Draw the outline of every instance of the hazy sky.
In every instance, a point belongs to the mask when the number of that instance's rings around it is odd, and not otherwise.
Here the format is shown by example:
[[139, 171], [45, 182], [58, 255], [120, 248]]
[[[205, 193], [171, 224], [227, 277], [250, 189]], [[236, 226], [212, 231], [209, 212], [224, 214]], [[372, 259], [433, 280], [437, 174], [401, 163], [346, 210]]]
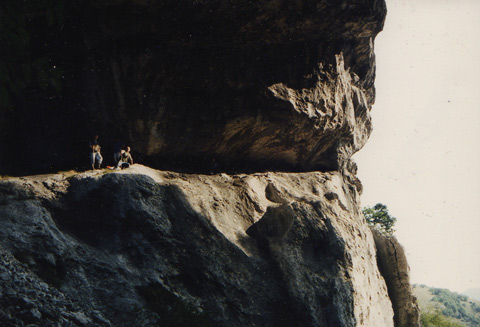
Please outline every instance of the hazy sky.
[[396, 236], [406, 249], [411, 271], [411, 282], [462, 292], [469, 288], [480, 288], [480, 0], [387, 0], [388, 13], [385, 28], [376, 38], [377, 77], [376, 81], [377, 97], [372, 112], [374, 131], [367, 145], [354, 157], [359, 166], [359, 176], [364, 186], [362, 206], [373, 205], [378, 202], [386, 204], [391, 214], [397, 218]]

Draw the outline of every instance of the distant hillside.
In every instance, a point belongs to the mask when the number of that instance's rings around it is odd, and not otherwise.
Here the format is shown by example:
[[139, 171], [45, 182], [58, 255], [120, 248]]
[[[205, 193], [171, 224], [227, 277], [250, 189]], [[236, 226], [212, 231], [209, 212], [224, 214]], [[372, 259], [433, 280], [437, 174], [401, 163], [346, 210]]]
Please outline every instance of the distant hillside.
[[473, 288], [461, 293], [467, 296], [472, 299], [474, 299], [478, 301], [480, 301], [480, 288]]
[[417, 297], [420, 308], [422, 312], [435, 312], [436, 309], [446, 316], [462, 326], [475, 327], [480, 327], [480, 301], [475, 300], [470, 298], [465, 295], [452, 292], [446, 289], [433, 288], [423, 285], [414, 285], [414, 293]]

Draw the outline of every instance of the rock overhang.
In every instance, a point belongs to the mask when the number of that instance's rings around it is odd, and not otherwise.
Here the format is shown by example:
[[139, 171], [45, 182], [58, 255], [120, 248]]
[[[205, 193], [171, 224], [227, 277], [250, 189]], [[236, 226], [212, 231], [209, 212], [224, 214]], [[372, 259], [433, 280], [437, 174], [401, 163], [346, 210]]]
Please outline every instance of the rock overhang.
[[[211, 169], [213, 160], [220, 169], [226, 171], [282, 170], [287, 171], [338, 170], [364, 145], [371, 131], [369, 112], [375, 98], [374, 81], [375, 75], [374, 38], [383, 27], [386, 11], [384, 1], [341, 1], [334, 4], [330, 1], [133, 1], [127, 1], [88, 1], [82, 6], [67, 7], [67, 17], [72, 17], [72, 25], [64, 30], [79, 38], [71, 40], [61, 49], [77, 59], [69, 67], [74, 77], [65, 88], [65, 108], [74, 103], [80, 107], [53, 117], [50, 134], [61, 135], [54, 141], [63, 141], [62, 123], [74, 115], [83, 115], [69, 132], [76, 134], [75, 143], [82, 137], [87, 143], [89, 134], [101, 133], [105, 152], [110, 151], [114, 139], [120, 137], [131, 146], [136, 157], [153, 167], [204, 172]], [[79, 158], [77, 149], [61, 144], [54, 148], [56, 159], [73, 162]], [[41, 162], [52, 160], [52, 153], [46, 153]], [[40, 151], [32, 143], [27, 151]], [[30, 134], [27, 125], [19, 134]], [[78, 59], [79, 48], [84, 57]], [[34, 108], [26, 108], [27, 113]]]
[[[179, 74], [173, 70], [163, 76], [168, 84], [160, 82], [158, 91], [163, 91], [167, 100], [165, 104], [154, 103], [147, 110], [151, 120], [139, 119], [133, 134], [143, 134], [142, 138], [148, 142], [138, 142], [137, 147], [150, 156], [163, 159], [175, 157], [182, 165], [188, 160], [200, 162], [202, 157], [215, 158], [225, 166], [239, 169], [256, 166], [262, 169], [309, 170], [335, 170], [366, 142], [371, 129], [368, 112], [374, 100], [373, 80], [374, 74], [373, 38], [382, 28], [385, 15], [384, 3], [377, 1], [345, 4], [334, 6], [325, 1], [262, 1], [258, 2], [244, 1], [235, 2], [215, 1], [194, 2], [184, 1], [175, 5], [139, 2], [134, 5], [141, 12], [150, 11], [150, 18], [141, 22], [144, 30], [152, 31], [163, 49], [152, 55], [151, 61], [163, 66], [172, 61], [160, 54], [164, 51], [171, 54], [182, 67]], [[282, 96], [278, 90], [283, 87], [285, 91]], [[119, 23], [112, 19], [112, 26]]]

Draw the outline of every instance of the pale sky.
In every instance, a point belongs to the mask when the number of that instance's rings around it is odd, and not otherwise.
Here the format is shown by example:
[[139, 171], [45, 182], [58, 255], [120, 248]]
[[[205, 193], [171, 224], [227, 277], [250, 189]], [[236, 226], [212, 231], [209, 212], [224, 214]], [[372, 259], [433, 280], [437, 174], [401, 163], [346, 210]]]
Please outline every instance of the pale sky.
[[372, 206], [379, 202], [386, 204], [391, 214], [397, 218], [396, 235], [405, 248], [411, 271], [411, 282], [462, 292], [469, 288], [480, 288], [480, 0], [387, 0], [388, 13], [385, 28], [376, 38], [375, 47], [377, 66], [376, 88], [377, 96], [372, 112], [374, 131], [366, 146], [353, 157], [359, 166], [359, 176], [364, 186], [361, 206]]

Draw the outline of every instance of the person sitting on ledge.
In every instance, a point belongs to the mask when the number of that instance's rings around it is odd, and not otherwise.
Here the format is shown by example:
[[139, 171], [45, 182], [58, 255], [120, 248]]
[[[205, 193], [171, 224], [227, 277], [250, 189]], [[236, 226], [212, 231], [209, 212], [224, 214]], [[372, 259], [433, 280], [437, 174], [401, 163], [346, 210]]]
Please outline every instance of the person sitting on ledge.
[[133, 159], [130, 152], [130, 147], [127, 147], [126, 150], [122, 150], [121, 153], [120, 159], [117, 164], [117, 168], [118, 168], [124, 169], [130, 167], [130, 165], [133, 165]]
[[121, 155], [123, 147], [123, 143], [117, 138], [115, 142], [113, 148], [114, 146], [114, 152], [113, 156], [114, 160], [113, 162], [116, 164], [118, 163], [121, 157]]

